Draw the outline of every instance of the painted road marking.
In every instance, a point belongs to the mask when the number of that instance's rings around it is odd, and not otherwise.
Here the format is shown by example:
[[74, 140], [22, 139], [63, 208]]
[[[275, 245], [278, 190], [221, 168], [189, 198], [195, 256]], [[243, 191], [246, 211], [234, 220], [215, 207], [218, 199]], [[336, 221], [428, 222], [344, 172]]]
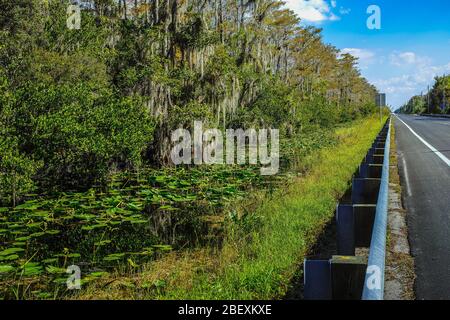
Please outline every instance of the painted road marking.
[[407, 192], [407, 196], [410, 197], [412, 196], [412, 194], [409, 181], [409, 176], [407, 167], [404, 155], [401, 152], [400, 156], [403, 165], [404, 171], [405, 180]]
[[398, 120], [400, 120], [416, 137], [424, 144], [434, 153], [450, 167], [450, 160], [435, 148], [430, 144], [426, 141], [420, 136], [407, 124], [397, 116], [396, 116]]

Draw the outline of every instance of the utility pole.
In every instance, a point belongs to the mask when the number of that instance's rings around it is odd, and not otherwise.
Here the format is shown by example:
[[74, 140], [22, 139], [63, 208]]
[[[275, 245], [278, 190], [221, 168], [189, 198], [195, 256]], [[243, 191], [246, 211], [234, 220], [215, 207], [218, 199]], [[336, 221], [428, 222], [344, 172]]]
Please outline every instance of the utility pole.
[[446, 76], [444, 73], [443, 81], [444, 79], [443, 92], [443, 111], [445, 112], [447, 110], [446, 101], [447, 103], [446, 96]]
[[430, 86], [428, 85], [427, 101], [428, 114], [430, 114]]
[[447, 110], [447, 97], [445, 95], [445, 88], [444, 90], [444, 111]]
[[420, 110], [421, 110], [420, 112], [422, 113], [422, 109], [423, 107], [422, 103], [424, 102], [423, 93], [423, 91], [421, 91], [421, 97], [420, 102], [421, 106]]
[[447, 111], [447, 97], [445, 95], [446, 91], [445, 93], [445, 87], [441, 90], [443, 90], [442, 97], [444, 100], [442, 104], [443, 104], [444, 111], [444, 113], [446, 109]]

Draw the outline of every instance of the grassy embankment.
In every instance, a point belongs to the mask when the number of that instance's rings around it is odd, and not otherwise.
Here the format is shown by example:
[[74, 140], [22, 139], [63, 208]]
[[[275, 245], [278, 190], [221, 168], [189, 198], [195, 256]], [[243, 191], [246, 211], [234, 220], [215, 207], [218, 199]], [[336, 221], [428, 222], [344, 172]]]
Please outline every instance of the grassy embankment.
[[220, 249], [206, 249], [170, 254], [156, 262], [148, 264], [143, 270], [126, 276], [112, 275], [85, 288], [73, 297], [77, 299], [273, 299], [284, 297], [292, 280], [299, 272], [302, 261], [327, 223], [332, 219], [337, 201], [349, 186], [349, 181], [382, 126], [378, 116], [358, 121], [335, 131], [340, 143], [336, 146], [324, 149], [304, 160], [311, 169], [306, 176], [297, 178], [293, 183], [269, 197], [261, 196], [261, 202], [251, 213], [244, 226], [228, 228], [226, 240]]

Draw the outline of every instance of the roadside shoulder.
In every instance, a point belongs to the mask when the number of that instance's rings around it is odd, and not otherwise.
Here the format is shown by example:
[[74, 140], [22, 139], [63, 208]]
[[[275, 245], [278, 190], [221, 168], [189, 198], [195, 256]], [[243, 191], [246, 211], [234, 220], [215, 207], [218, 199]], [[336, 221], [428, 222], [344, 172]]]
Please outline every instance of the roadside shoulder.
[[389, 199], [388, 222], [388, 229], [386, 269], [385, 300], [415, 300], [414, 288], [415, 274], [414, 260], [410, 253], [410, 248], [408, 238], [408, 231], [406, 219], [407, 213], [403, 206], [401, 195], [402, 191], [398, 169], [398, 161], [395, 136], [395, 126], [392, 124], [390, 171]]

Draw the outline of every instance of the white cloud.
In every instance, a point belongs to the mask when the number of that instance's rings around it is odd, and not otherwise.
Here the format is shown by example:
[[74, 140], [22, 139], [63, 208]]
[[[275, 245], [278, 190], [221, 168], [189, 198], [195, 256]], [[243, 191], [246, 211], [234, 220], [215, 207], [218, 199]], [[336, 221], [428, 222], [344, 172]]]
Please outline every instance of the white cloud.
[[373, 59], [375, 57], [375, 53], [371, 51], [366, 49], [356, 48], [345, 48], [341, 50], [341, 54], [350, 54], [355, 57], [359, 59], [361, 61], [365, 61]]
[[425, 56], [420, 56], [413, 52], [395, 52], [390, 55], [390, 63], [395, 66], [402, 68], [400, 69], [408, 72], [400, 77], [396, 77], [386, 80], [385, 83], [392, 84], [398, 84], [407, 85], [410, 87], [426, 86], [431, 83], [436, 76], [444, 73], [450, 71], [450, 64], [437, 66], [432, 64], [432, 59]]
[[358, 63], [361, 70], [366, 70], [368, 69], [370, 65], [374, 64], [375, 62], [379, 62], [381, 58], [380, 57], [376, 57], [375, 52], [371, 51], [367, 49], [357, 48], [345, 48], [341, 50], [340, 55], [341, 56], [344, 54], [349, 54], [353, 56], [358, 59]]
[[341, 18], [333, 13], [331, 13], [329, 17], [329, 20], [332, 21], [337, 21], [341, 20]]
[[[320, 22], [329, 20], [334, 21], [341, 19], [333, 13], [327, 1], [323, 0], [285, 0], [287, 7], [293, 11], [302, 19], [306, 21], [319, 23]], [[331, 7], [336, 9], [337, 3], [335, 0], [331, 0]]]
[[433, 65], [432, 59], [428, 57], [418, 55], [413, 52], [401, 52], [395, 51], [389, 56], [391, 65], [398, 67], [405, 74], [385, 79], [380, 79], [373, 82], [380, 90], [389, 94], [395, 99], [398, 105], [408, 101], [402, 101], [427, 90], [427, 86], [432, 85], [435, 77], [450, 72], [450, 63], [443, 65]]
[[400, 52], [394, 51], [390, 56], [390, 63], [395, 66], [400, 67], [408, 66], [412, 65], [425, 66], [430, 64], [431, 60], [427, 57], [422, 57], [413, 52]]
[[397, 66], [401, 66], [407, 64], [411, 64], [415, 63], [416, 59], [416, 57], [415, 53], [411, 52], [404, 52], [400, 53], [392, 53], [390, 56], [390, 63], [393, 65]]

